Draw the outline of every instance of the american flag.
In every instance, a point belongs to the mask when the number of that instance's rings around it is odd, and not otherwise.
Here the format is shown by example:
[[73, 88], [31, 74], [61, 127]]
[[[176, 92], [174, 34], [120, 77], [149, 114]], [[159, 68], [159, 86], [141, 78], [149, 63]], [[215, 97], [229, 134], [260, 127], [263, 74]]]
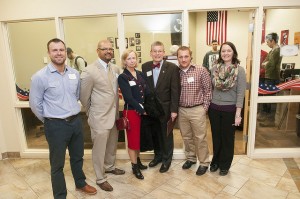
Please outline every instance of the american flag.
[[227, 41], [227, 11], [208, 11], [207, 14], [207, 26], [206, 39], [207, 45], [210, 45], [212, 41], [213, 40], [217, 40], [219, 45]]
[[300, 79], [296, 79], [294, 80], [293, 80], [276, 85], [272, 84], [262, 83], [259, 84], [258, 93], [261, 94], [273, 94], [278, 92], [282, 90], [289, 89], [291, 89], [300, 90]]
[[29, 99], [29, 91], [22, 90], [20, 87], [19, 88], [17, 84], [16, 86], [17, 96], [19, 100], [26, 101], [30, 100]]

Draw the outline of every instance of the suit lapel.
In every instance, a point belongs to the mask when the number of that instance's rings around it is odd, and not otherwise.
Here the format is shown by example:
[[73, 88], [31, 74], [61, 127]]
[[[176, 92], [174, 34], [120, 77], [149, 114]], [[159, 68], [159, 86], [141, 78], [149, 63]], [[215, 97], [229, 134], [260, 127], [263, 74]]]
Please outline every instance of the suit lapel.
[[[147, 72], [146, 73], [147, 81], [149, 85], [148, 85], [152, 91], [153, 89], [154, 91], [154, 86], [153, 73], [151, 65], [151, 63], [147, 65], [146, 66], [146, 70]], [[151, 76], [148, 76], [148, 72], [151, 71]]]

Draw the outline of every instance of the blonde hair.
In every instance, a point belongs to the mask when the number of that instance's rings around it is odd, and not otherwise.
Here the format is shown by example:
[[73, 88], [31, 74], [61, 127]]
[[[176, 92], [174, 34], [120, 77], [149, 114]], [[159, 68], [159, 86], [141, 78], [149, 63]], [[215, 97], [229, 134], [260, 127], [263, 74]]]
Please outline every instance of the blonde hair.
[[137, 54], [134, 50], [130, 49], [126, 49], [123, 53], [121, 57], [122, 69], [125, 69], [126, 67], [125, 63], [127, 58], [128, 57], [130, 53], [134, 52], [136, 59], [136, 63], [135, 67], [137, 67]]

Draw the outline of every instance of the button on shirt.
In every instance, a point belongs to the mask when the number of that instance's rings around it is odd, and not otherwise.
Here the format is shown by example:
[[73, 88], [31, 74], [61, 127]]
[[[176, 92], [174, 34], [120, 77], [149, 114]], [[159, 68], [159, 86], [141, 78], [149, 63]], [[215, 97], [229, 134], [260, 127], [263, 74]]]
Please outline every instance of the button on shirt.
[[54, 118], [59, 118], [63, 119], [68, 117], [79, 113], [81, 108], [79, 102], [78, 104], [80, 89], [80, 82], [79, 73], [74, 69], [68, 66], [67, 65], [63, 74], [59, 73], [55, 67], [50, 63], [32, 76], [31, 81], [30, 95], [29, 99], [30, 106], [34, 114], [43, 122], [45, 117]]
[[209, 107], [211, 99], [212, 99], [212, 91], [211, 80], [208, 72], [204, 67], [200, 66], [195, 66], [191, 65], [188, 70], [185, 71], [181, 70], [180, 71], [181, 93], [180, 97], [179, 106], [184, 107], [192, 107], [194, 106], [203, 104], [204, 109], [207, 111]]

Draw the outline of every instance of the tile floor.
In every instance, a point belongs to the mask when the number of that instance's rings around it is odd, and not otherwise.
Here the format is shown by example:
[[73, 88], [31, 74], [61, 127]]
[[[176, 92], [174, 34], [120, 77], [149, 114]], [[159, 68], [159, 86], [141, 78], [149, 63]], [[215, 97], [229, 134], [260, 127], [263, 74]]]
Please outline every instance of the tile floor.
[[[133, 176], [129, 160], [116, 160], [117, 167], [125, 169], [126, 174], [122, 176], [108, 175], [108, 182], [114, 187], [114, 191], [109, 193], [103, 191], [97, 186], [98, 192], [95, 196], [89, 196], [81, 193], [75, 190], [74, 184], [68, 159], [66, 162], [65, 171], [65, 175], [68, 191], [68, 199], [83, 198], [108, 198], [106, 199], [121, 198], [127, 199], [136, 198], [154, 199], [159, 198], [165, 199], [170, 198], [174, 199], [179, 198], [223, 198], [242, 198], [257, 199], [261, 198], [268, 199], [300, 199], [300, 158], [278, 159], [257, 159], [253, 160], [243, 155], [236, 155], [228, 175], [223, 177], [219, 176], [218, 172], [212, 173], [208, 172], [202, 176], [195, 176], [198, 165], [194, 165], [188, 170], [182, 170], [181, 167], [185, 160], [173, 160], [170, 170], [166, 173], [162, 174], [158, 172], [159, 166], [142, 171], [146, 179], [140, 181]], [[33, 199], [38, 198], [45, 199], [52, 198], [51, 182], [49, 172], [50, 168], [48, 159], [6, 159], [0, 161], [0, 199], [14, 199], [20, 198]], [[95, 186], [95, 177], [90, 158], [84, 161], [84, 170], [89, 184]], [[144, 160], [147, 164], [150, 160]]]

